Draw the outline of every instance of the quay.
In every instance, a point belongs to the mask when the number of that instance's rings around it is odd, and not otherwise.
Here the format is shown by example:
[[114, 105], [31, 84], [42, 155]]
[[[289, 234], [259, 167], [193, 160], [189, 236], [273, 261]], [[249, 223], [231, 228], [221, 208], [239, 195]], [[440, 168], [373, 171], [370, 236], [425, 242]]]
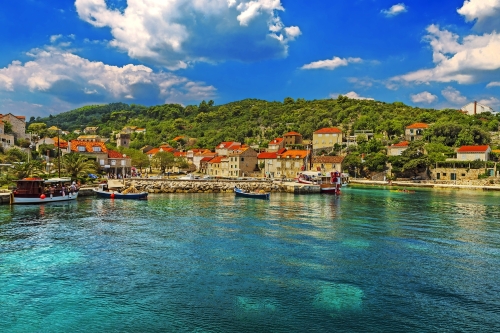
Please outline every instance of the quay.
[[[289, 181], [265, 180], [230, 180], [226, 179], [206, 180], [189, 180], [167, 179], [139, 178], [122, 180], [108, 179], [108, 186], [111, 188], [125, 188], [133, 186], [138, 190], [152, 193], [232, 193], [235, 186], [242, 189], [250, 191], [283, 192], [299, 194], [307, 194], [320, 193], [320, 185], [304, 184]], [[79, 191], [79, 197], [90, 196], [96, 195], [93, 191], [96, 186], [83, 186]], [[10, 191], [4, 190], [0, 195], [0, 204], [10, 204]]]

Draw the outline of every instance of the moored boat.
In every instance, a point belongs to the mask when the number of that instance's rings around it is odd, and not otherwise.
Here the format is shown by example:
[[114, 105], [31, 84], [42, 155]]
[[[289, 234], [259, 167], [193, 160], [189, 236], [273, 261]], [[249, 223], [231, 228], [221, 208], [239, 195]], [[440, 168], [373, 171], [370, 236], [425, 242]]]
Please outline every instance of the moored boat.
[[331, 172], [329, 177], [322, 177], [324, 178], [321, 183], [320, 186], [320, 192], [324, 194], [331, 194], [340, 195], [342, 184], [342, 176], [339, 172], [335, 171]]
[[138, 192], [132, 187], [126, 189], [122, 191], [120, 190], [116, 190], [109, 189], [107, 183], [100, 183], [94, 191], [97, 196], [102, 198], [115, 199], [147, 199], [148, 192]]
[[251, 192], [235, 187], [234, 190], [236, 197], [243, 197], [259, 199], [264, 199], [269, 200], [270, 198], [270, 193], [268, 192]]
[[16, 181], [16, 188], [11, 192], [10, 201], [11, 204], [37, 204], [53, 202], [71, 201], [77, 199], [78, 195], [78, 188], [74, 182], [72, 184], [70, 178], [54, 178], [46, 180], [35, 177], [20, 179]]

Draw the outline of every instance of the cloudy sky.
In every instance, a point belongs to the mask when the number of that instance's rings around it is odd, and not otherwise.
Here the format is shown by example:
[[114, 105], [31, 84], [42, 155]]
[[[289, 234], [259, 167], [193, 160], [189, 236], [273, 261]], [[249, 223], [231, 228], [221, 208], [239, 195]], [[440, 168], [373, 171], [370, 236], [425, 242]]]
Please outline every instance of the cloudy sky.
[[316, 99], [335, 97], [340, 94], [362, 99], [366, 98], [389, 102], [400, 101], [410, 105], [433, 108], [459, 107], [475, 99], [500, 111], [500, 0], [407, 0], [403, 2], [380, 0], [327, 1], [322, 0], [17, 0], [3, 2], [0, 14], [0, 112], [29, 116], [44, 116], [70, 110], [83, 105], [119, 102], [153, 105], [166, 103], [197, 104], [202, 100], [212, 99], [218, 104], [249, 98], [281, 101], [286, 97]]

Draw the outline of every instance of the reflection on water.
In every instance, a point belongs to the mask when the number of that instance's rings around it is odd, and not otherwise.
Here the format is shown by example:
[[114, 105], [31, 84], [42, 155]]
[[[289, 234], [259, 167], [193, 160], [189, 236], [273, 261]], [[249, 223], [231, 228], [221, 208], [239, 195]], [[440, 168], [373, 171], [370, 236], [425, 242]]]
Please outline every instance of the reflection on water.
[[83, 332], [166, 332], [307, 332], [366, 332], [447, 331], [452, 327], [458, 331], [500, 331], [500, 285], [496, 282], [500, 272], [500, 210], [497, 204], [500, 194], [421, 190], [411, 194], [353, 187], [343, 191], [341, 196], [272, 194], [270, 201], [237, 199], [231, 194], [172, 194], [152, 195], [145, 201], [112, 200], [85, 198], [76, 202], [34, 206], [0, 206], [0, 273], [5, 283], [0, 284], [0, 331], [5, 332], [60, 331]]

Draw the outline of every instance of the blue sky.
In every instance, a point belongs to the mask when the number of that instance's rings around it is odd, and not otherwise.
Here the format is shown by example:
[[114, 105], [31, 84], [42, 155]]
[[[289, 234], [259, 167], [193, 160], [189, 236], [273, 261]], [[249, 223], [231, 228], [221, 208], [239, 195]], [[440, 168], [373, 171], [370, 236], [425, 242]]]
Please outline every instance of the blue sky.
[[0, 11], [0, 113], [11, 113], [28, 116], [45, 116], [70, 110], [84, 105], [120, 102], [153, 105], [166, 103], [197, 104], [202, 100], [214, 100], [217, 105], [250, 97], [280, 102], [286, 97], [312, 99], [334, 98], [340, 94], [355, 98], [368, 98], [391, 103], [397, 101], [416, 106], [432, 108], [458, 108], [474, 100], [500, 110], [500, 31], [500, 0], [396, 1], [354, 0], [350, 1], [288, 0], [18, 0], [5, 2]]

